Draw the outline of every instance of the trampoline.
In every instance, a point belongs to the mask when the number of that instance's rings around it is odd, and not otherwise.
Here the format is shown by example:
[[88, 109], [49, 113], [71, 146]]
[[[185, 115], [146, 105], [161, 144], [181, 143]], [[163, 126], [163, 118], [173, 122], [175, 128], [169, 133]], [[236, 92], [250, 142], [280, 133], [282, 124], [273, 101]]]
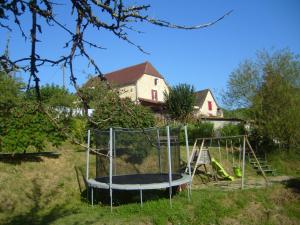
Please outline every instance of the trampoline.
[[[124, 190], [133, 191], [135, 190], [140, 192], [140, 203], [143, 204], [143, 190], [169, 189], [170, 206], [172, 203], [172, 187], [188, 184], [188, 198], [190, 198], [191, 184], [191, 174], [190, 165], [181, 165], [180, 142], [179, 137], [181, 132], [185, 134], [186, 153], [186, 157], [189, 158], [189, 149], [187, 133], [187, 128], [174, 128], [166, 127], [164, 128], [130, 129], [118, 128], [111, 128], [108, 130], [94, 130], [94, 140], [93, 138], [94, 149], [91, 143], [91, 132], [88, 130], [88, 140], [86, 170], [86, 181], [92, 204], [93, 204], [93, 195], [94, 189], [109, 189], [111, 210], [113, 203], [113, 190]], [[186, 173], [181, 168], [189, 168]], [[90, 171], [90, 167], [95, 168]]]

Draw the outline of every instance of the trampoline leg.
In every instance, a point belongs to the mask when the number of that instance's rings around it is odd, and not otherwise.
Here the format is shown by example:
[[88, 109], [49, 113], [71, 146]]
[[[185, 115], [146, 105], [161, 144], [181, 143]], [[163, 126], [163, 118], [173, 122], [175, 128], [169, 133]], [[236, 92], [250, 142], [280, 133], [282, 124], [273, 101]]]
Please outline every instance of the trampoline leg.
[[143, 206], [143, 200], [142, 193], [142, 189], [140, 189], [140, 202], [142, 208]]
[[172, 209], [172, 186], [170, 186], [169, 189], [169, 196], [170, 206]]
[[87, 186], [86, 192], [87, 192], [86, 198], [88, 203], [89, 200], [89, 188], [91, 187]]
[[189, 201], [190, 201], [192, 194], [192, 184], [191, 181], [188, 185], [189, 197]]
[[93, 207], [93, 187], [91, 187], [91, 203]]
[[112, 207], [113, 203], [112, 198], [112, 189], [110, 189], [110, 202], [111, 214], [112, 212]]

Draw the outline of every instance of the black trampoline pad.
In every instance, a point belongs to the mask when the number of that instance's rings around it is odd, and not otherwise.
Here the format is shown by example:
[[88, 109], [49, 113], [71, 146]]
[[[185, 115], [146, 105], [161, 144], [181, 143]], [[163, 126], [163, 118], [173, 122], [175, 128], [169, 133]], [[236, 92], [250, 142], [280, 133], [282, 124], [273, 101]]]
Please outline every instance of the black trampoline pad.
[[[113, 176], [112, 179], [112, 183], [115, 184], [145, 184], [160, 183], [169, 182], [169, 174], [133, 174], [129, 175], [123, 175]], [[109, 177], [99, 177], [95, 179], [96, 181], [109, 184]], [[180, 174], [172, 174], [172, 181], [177, 180], [182, 178], [182, 175]]]

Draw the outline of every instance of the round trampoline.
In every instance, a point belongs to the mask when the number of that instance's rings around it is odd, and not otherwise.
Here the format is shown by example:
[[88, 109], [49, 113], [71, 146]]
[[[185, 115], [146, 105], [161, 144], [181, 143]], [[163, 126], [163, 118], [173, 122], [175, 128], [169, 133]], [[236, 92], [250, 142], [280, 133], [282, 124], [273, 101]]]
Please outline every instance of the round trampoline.
[[[93, 195], [94, 189], [110, 189], [111, 208], [113, 203], [113, 190], [135, 190], [140, 191], [141, 205], [142, 203], [142, 190], [169, 189], [170, 203], [171, 205], [172, 187], [188, 184], [188, 196], [190, 196], [190, 186], [191, 180], [190, 165], [181, 165], [179, 134], [180, 136], [181, 128], [167, 128], [128, 129], [120, 128], [111, 128], [108, 130], [94, 130], [94, 142], [95, 148], [92, 148], [90, 141], [90, 131], [88, 131], [88, 141], [86, 171], [86, 183], [90, 192], [91, 202], [93, 205]], [[187, 158], [189, 158], [189, 153], [187, 139], [187, 128], [184, 127], [185, 138], [186, 142], [186, 150]], [[188, 168], [186, 173], [182, 172], [184, 168]], [[90, 167], [96, 168], [90, 171]]]

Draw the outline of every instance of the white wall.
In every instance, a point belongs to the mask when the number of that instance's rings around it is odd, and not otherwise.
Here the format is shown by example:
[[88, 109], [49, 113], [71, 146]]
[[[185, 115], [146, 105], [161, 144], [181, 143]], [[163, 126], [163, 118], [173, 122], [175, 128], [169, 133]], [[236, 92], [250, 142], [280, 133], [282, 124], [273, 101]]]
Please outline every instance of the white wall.
[[130, 85], [128, 85], [120, 88], [118, 89], [119, 95], [121, 98], [125, 98], [127, 97], [131, 99], [132, 101], [136, 101], [136, 85], [134, 84]]
[[242, 122], [236, 121], [226, 121], [217, 120], [213, 121], [206, 121], [212, 123], [214, 126], [214, 130], [217, 130], [223, 128], [224, 126], [229, 124], [236, 125], [240, 124]]
[[[151, 90], [157, 90], [157, 97], [158, 101], [163, 102], [164, 102], [164, 93], [165, 89], [167, 92], [169, 91], [164, 79], [159, 78], [145, 74], [137, 81], [137, 94], [138, 98], [142, 98], [150, 100], [152, 100], [152, 94]], [[157, 79], [158, 79], [157, 85], [154, 84], [154, 80]]]
[[[210, 91], [209, 91], [202, 106], [201, 105], [199, 110], [197, 110], [196, 115], [197, 117], [201, 115], [208, 116], [218, 116], [217, 111], [218, 107]], [[209, 110], [208, 106], [208, 102], [211, 101], [212, 103], [212, 110]]]

